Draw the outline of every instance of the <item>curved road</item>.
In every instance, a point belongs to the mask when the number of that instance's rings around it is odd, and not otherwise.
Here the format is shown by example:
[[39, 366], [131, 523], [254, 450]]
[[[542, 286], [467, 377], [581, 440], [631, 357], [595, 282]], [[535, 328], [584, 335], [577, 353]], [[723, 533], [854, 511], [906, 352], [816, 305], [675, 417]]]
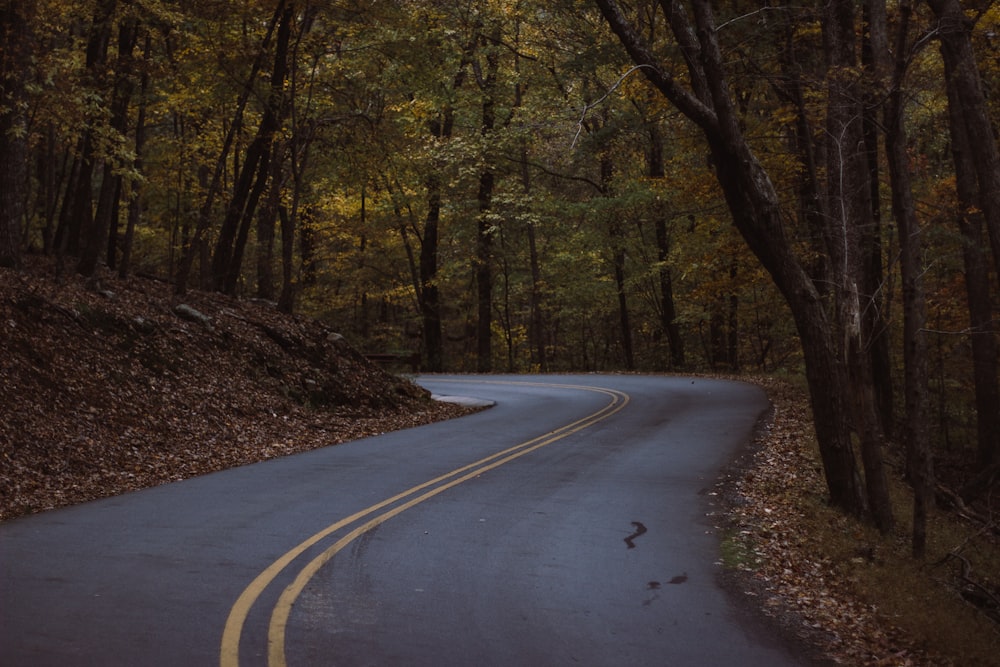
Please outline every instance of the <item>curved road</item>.
[[422, 376], [418, 381], [442, 397], [471, 397], [496, 407], [459, 419], [371, 438], [0, 524], [0, 665], [131, 665], [270, 665], [793, 665], [807, 662], [765, 631], [719, 588], [718, 540], [711, 517], [711, 491], [719, 471], [747, 441], [767, 399], [749, 385], [714, 380], [649, 376]]

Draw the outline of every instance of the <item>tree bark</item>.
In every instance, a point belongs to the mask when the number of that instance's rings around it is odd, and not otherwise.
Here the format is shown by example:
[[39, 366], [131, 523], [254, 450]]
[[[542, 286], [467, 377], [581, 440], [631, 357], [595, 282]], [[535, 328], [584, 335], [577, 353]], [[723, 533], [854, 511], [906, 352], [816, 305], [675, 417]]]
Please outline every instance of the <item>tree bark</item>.
[[[285, 0], [279, 0], [255, 59], [237, 102], [236, 107], [213, 172], [212, 177], [206, 188], [205, 198], [199, 211], [197, 224], [194, 233], [185, 246], [175, 277], [175, 292], [179, 295], [186, 293], [188, 278], [196, 256], [205, 256], [204, 236], [211, 225], [215, 200], [220, 191], [227, 161], [236, 136], [242, 125], [242, 119], [246, 104], [251, 94], [259, 72], [262, 67], [272, 37], [285, 8]], [[203, 263], [202, 269], [204, 274], [206, 268]]]
[[[496, 175], [488, 166], [480, 173], [477, 197], [478, 207], [476, 256], [477, 316], [476, 334], [477, 338], [477, 369], [481, 374], [493, 371], [492, 333], [493, 313], [493, 256], [492, 248], [494, 232], [490, 219]], [[495, 46], [502, 38], [497, 29], [489, 40], [484, 40], [486, 51], [486, 73], [478, 83], [483, 94], [481, 134], [487, 147], [496, 124], [496, 106], [495, 99], [499, 62], [499, 57]]]
[[260, 208], [257, 218], [257, 260], [256, 264], [257, 286], [256, 294], [259, 299], [272, 300], [275, 295], [274, 262], [274, 252], [275, 232], [281, 201], [282, 164], [280, 159], [272, 159], [270, 167], [270, 187], [264, 204]]
[[[419, 272], [420, 288], [418, 301], [421, 313], [425, 370], [432, 372], [442, 372], [444, 367], [444, 355], [440, 292], [438, 284], [438, 259], [439, 229], [442, 206], [443, 184], [441, 175], [435, 165], [426, 180], [427, 208], [423, 233], [420, 238]], [[446, 103], [441, 110], [440, 116], [428, 124], [429, 133], [433, 141], [446, 141], [451, 139], [454, 127], [454, 109]], [[453, 78], [452, 90], [456, 91], [463, 86], [466, 76], [466, 68], [477, 43], [474, 39], [466, 48], [461, 65]]]
[[928, 0], [928, 4], [938, 19], [937, 34], [945, 66], [946, 83], [952, 91], [948, 102], [961, 108], [961, 120], [969, 137], [973, 138], [968, 147], [975, 171], [983, 214], [993, 258], [996, 277], [1000, 285], [1000, 153], [990, 115], [983, 84], [971, 39], [971, 22], [958, 0]]
[[914, 491], [912, 539], [912, 553], [921, 558], [926, 550], [928, 513], [934, 501], [934, 480], [928, 411], [929, 403], [925, 293], [922, 279], [925, 269], [921, 244], [921, 234], [912, 193], [905, 123], [902, 83], [906, 67], [905, 59], [908, 29], [912, 8], [908, 1], [900, 4], [900, 17], [895, 47], [896, 59], [884, 120], [887, 158], [892, 186], [892, 207], [899, 235], [904, 318], [903, 335], [905, 421], [902, 435], [906, 444], [909, 477]]
[[[60, 267], [62, 251], [77, 257], [93, 237], [94, 223], [93, 182], [98, 159], [95, 137], [97, 118], [87, 118], [79, 144], [76, 165], [64, 199], [60, 227], [57, 231], [57, 251], [60, 256]], [[102, 0], [96, 5], [89, 29], [85, 59], [86, 83], [96, 91], [103, 92], [112, 18], [116, 5], [116, 0]]]
[[977, 413], [978, 457], [980, 463], [996, 462], [1000, 457], [1000, 392], [997, 379], [997, 343], [985, 257], [981, 251], [982, 229], [986, 230], [996, 276], [1000, 281], [1000, 155], [989, 115], [978, 66], [971, 43], [970, 26], [961, 6], [954, 0], [929, 0], [929, 4], [939, 21], [938, 36], [945, 67], [945, 77], [948, 95], [950, 128], [960, 210], [957, 217], [964, 242], [963, 253], [966, 271], [965, 280], [970, 313]]
[[288, 57], [292, 24], [294, 20], [294, 1], [285, 2], [278, 24], [270, 83], [270, 91], [256, 136], [249, 146], [238, 177], [237, 184], [224, 219], [212, 258], [212, 272], [213, 288], [231, 295], [235, 294], [241, 271], [244, 251], [259, 200], [266, 187], [275, 134], [280, 127], [286, 106], [284, 88], [288, 72]]
[[955, 85], [956, 77], [949, 76], [953, 61], [949, 58], [946, 62], [946, 77], [949, 102], [950, 139], [955, 170], [958, 202], [957, 221], [961, 236], [967, 301], [969, 309], [977, 423], [978, 463], [985, 467], [1000, 459], [1000, 384], [998, 380], [998, 355], [996, 329], [993, 320], [993, 312], [989, 276], [989, 260], [987, 255], [984, 231], [984, 212], [974, 161], [972, 144], [982, 140], [979, 136], [971, 135], [963, 113], [962, 103]]
[[27, 121], [19, 109], [25, 90], [25, 77], [29, 64], [32, 40], [30, 26], [35, 10], [35, 3], [8, 0], [0, 4], [0, 39], [4, 45], [0, 52], [0, 153], [3, 157], [3, 163], [0, 167], [0, 267], [19, 267], [21, 262], [21, 227], [24, 216], [27, 161]]
[[[875, 407], [878, 415], [878, 426], [884, 440], [891, 440], [894, 427], [893, 385], [890, 352], [890, 327], [886, 315], [888, 307], [884, 286], [882, 217], [879, 148], [879, 121], [877, 117], [881, 100], [875, 90], [867, 88], [863, 102], [863, 131], [870, 189], [871, 227], [862, 233], [862, 290], [868, 295], [871, 306], [863, 313], [862, 334], [869, 350]], [[884, 77], [888, 63], [888, 22], [884, 0], [866, 0], [863, 5], [862, 67], [879, 81]]]
[[443, 342], [439, 288], [437, 283], [438, 261], [437, 252], [441, 205], [441, 180], [435, 173], [427, 180], [428, 208], [421, 240], [419, 262], [420, 284], [420, 305], [423, 329], [423, 345], [426, 371], [440, 373], [443, 369]]
[[[110, 230], [117, 227], [111, 219], [118, 213], [123, 180], [121, 175], [115, 173], [117, 159], [113, 156], [106, 156], [103, 161], [102, 176], [96, 211], [92, 221], [92, 225], [83, 241], [77, 271], [82, 275], [89, 277], [93, 275], [100, 261], [102, 253], [109, 247]], [[134, 87], [134, 51], [138, 38], [139, 24], [135, 19], [123, 21], [119, 28], [118, 51], [115, 67], [115, 80], [111, 94], [109, 129], [124, 138], [127, 132], [129, 105]], [[108, 262], [113, 265], [113, 252], [108, 254]]]
[[[99, 165], [95, 137], [98, 118], [90, 118], [87, 122], [82, 145], [81, 167], [76, 185], [71, 216], [69, 247], [71, 254], [79, 255], [77, 270], [84, 275], [91, 275], [104, 248], [106, 231], [99, 228], [109, 219], [115, 187], [112, 181], [110, 165], [105, 160], [103, 172], [108, 175], [108, 182], [103, 184], [98, 202], [102, 218], [96, 219], [93, 208], [93, 187], [94, 171]], [[117, 4], [116, 0], [101, 0], [96, 7], [89, 30], [85, 63], [88, 84], [98, 91], [104, 94], [107, 61], [113, 14]], [[116, 91], [111, 89], [112, 107], [120, 105], [120, 100], [116, 99]], [[112, 116], [124, 117], [120, 108], [112, 108]]]
[[494, 174], [490, 171], [484, 171], [481, 175], [478, 195], [479, 213], [477, 224], [476, 278], [477, 292], [477, 372], [488, 373], [493, 370], [492, 353], [493, 276], [492, 269], [492, 248], [493, 230], [489, 220], [494, 182]]
[[827, 66], [827, 134], [830, 144], [827, 150], [827, 209], [831, 221], [825, 229], [826, 249], [830, 258], [839, 331], [844, 335], [844, 354], [852, 387], [853, 422], [860, 444], [869, 508], [876, 525], [885, 533], [894, 525], [882, 452], [883, 445], [876, 406], [869, 341], [864, 335], [875, 327], [863, 325], [865, 314], [875, 309], [874, 294], [861, 288], [874, 282], [870, 276], [871, 230], [875, 227], [872, 215], [871, 188], [862, 101], [866, 98], [865, 90], [857, 76], [856, 37], [856, 19], [853, 0], [832, 0], [824, 4], [823, 31]]
[[[657, 206], [654, 227], [658, 264], [657, 275], [660, 291], [660, 324], [667, 337], [669, 349], [670, 367], [674, 369], [682, 368], [685, 364], [683, 340], [676, 319], [676, 308], [673, 295], [672, 275], [669, 263], [670, 243], [666, 214], [662, 206]], [[663, 151], [663, 139], [656, 121], [650, 121], [647, 126], [649, 138], [649, 149], [647, 153], [647, 170], [650, 178], [655, 182], [665, 180], [665, 171]]]

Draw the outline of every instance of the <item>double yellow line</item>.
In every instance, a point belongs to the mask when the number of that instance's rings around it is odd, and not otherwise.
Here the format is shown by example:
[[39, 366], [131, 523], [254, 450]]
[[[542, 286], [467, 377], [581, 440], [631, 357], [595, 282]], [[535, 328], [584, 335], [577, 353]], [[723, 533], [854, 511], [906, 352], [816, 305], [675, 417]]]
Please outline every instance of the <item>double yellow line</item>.
[[464, 466], [395, 495], [336, 522], [313, 535], [284, 554], [258, 575], [242, 593], [230, 610], [221, 641], [220, 667], [238, 667], [240, 646], [244, 625], [252, 607], [264, 591], [289, 565], [306, 551], [334, 533], [357, 522], [362, 522], [305, 565], [281, 594], [272, 612], [268, 632], [268, 667], [286, 667], [285, 637], [288, 621], [293, 605], [308, 583], [326, 563], [357, 538], [403, 512], [449, 489], [538, 449], [587, 428], [620, 411], [629, 401], [628, 394], [606, 388], [577, 385], [495, 381], [491, 383], [569, 389], [601, 393], [610, 397], [610, 402], [600, 410], [572, 423]]

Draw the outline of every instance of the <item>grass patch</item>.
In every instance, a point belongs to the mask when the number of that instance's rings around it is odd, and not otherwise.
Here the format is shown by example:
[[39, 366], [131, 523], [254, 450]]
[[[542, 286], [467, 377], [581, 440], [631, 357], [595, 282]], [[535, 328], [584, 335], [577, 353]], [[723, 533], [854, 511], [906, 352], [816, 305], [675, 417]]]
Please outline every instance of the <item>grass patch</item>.
[[902, 482], [893, 479], [893, 493], [898, 525], [892, 534], [883, 536], [868, 528], [856, 528], [854, 532], [828, 528], [845, 521], [828, 508], [819, 514], [816, 527], [832, 561], [842, 563], [843, 576], [849, 591], [876, 610], [877, 615], [915, 640], [928, 652], [949, 659], [960, 666], [1000, 665], [1000, 626], [981, 609], [962, 598], [962, 592], [969, 585], [961, 579], [963, 561], [950, 554], [961, 555], [971, 566], [970, 577], [993, 590], [1000, 579], [1000, 550], [996, 541], [968, 522], [950, 513], [935, 511], [928, 520], [928, 545], [925, 559], [919, 561], [912, 558], [910, 540], [912, 495]]
[[745, 538], [736, 531], [728, 528], [723, 534], [720, 546], [720, 557], [721, 563], [727, 570], [754, 570], [759, 564], [759, 558]]

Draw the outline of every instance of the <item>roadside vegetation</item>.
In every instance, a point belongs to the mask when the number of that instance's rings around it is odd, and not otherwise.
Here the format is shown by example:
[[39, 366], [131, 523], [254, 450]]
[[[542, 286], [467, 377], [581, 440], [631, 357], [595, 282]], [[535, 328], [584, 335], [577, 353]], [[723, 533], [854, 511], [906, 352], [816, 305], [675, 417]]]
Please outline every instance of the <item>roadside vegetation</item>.
[[[908, 520], [902, 516], [898, 528], [887, 535], [855, 521], [830, 506], [801, 381], [790, 377], [744, 378], [766, 388], [775, 410], [751, 452], [721, 484], [720, 494], [728, 499], [721, 562], [734, 576], [733, 594], [745, 596], [775, 620], [777, 627], [816, 647], [833, 663], [848, 665], [914, 665], [962, 667], [1000, 665], [1000, 531], [995, 519], [978, 508], [951, 506], [955, 498], [940, 486], [941, 504], [928, 519], [930, 539], [925, 557], [915, 561], [910, 550]], [[903, 507], [912, 501], [912, 493], [895, 464], [892, 479], [893, 500]]]

